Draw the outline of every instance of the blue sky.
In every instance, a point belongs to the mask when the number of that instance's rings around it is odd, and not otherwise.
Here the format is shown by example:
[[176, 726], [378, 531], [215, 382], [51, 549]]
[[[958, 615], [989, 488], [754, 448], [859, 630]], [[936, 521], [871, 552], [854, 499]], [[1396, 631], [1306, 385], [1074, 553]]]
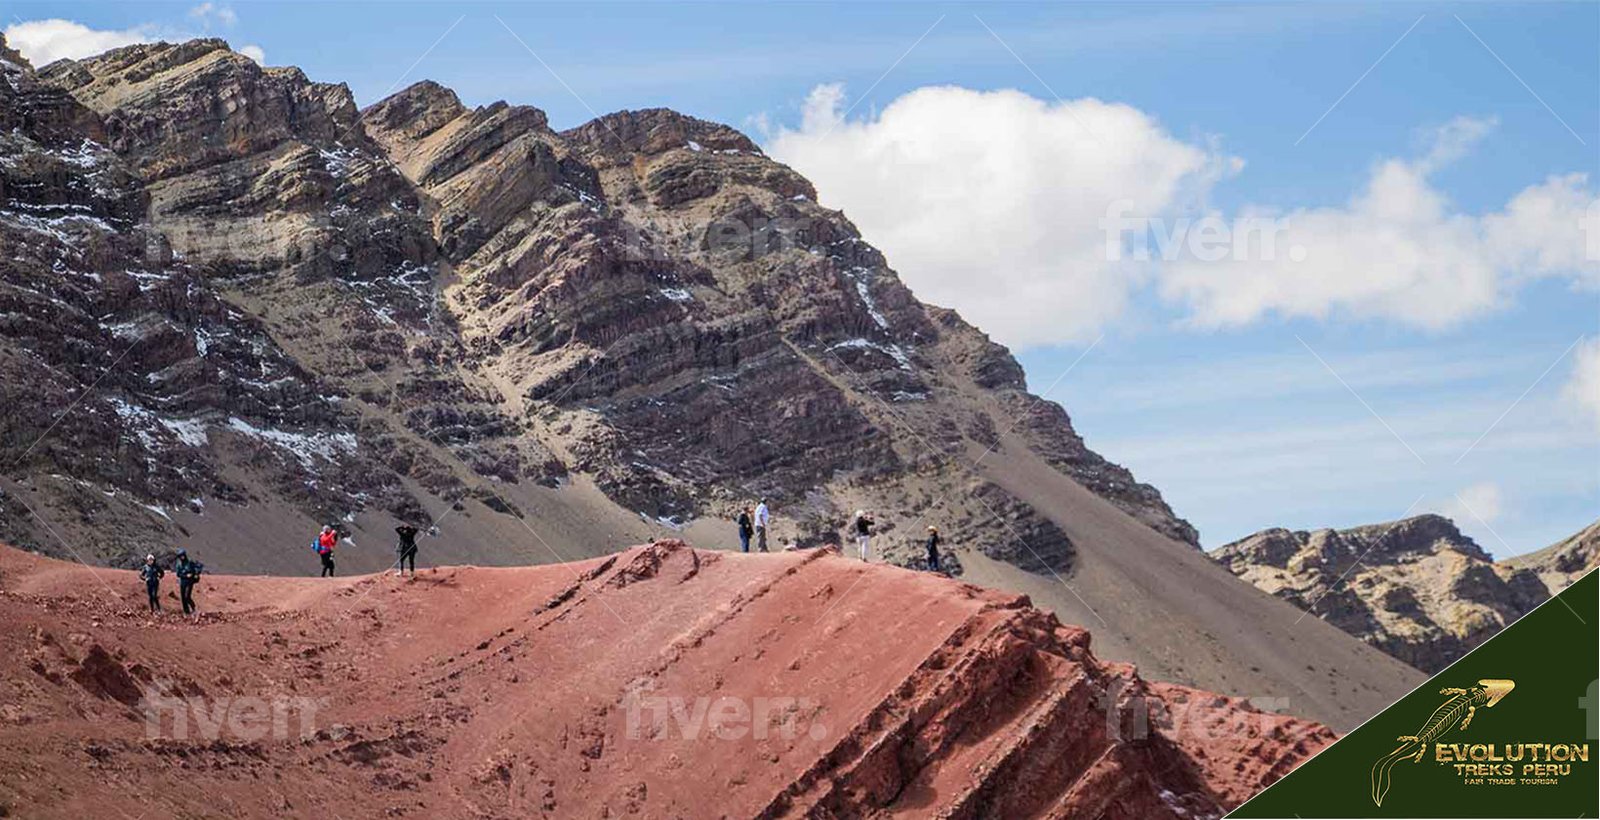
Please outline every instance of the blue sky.
[[[962, 257], [894, 214], [920, 205], [847, 183], [923, 117], [1017, 116], [1018, 130], [1071, 120], [1111, 138], [1018, 147], [996, 165], [1027, 189], [1028, 164], [1086, 150], [1087, 160], [1040, 174], [1052, 191], [984, 189], [975, 207], [1062, 208], [1059, 196], [1128, 135], [1171, 150], [1179, 188], [1154, 215], [1298, 213], [1347, 244], [1391, 223], [1351, 214], [1386, 162], [1411, 167], [1444, 212], [1379, 256], [1346, 255], [1357, 279], [1409, 249], [1472, 257], [1515, 247], [1548, 254], [1550, 242], [1497, 239], [1491, 218], [1522, 192], [1560, 175], [1589, 174], [1569, 188], [1590, 198], [1600, 175], [1600, 3], [1058, 4], [641, 4], [231, 3], [37, 3], [8, 3], [5, 26], [55, 17], [104, 31], [167, 39], [204, 32], [260, 48], [268, 65], [298, 64], [314, 79], [347, 82], [363, 105], [424, 77], [452, 86], [469, 105], [502, 99], [541, 106], [559, 129], [615, 109], [665, 106], [742, 127], [818, 182], [822, 202], [845, 208], [919, 294], [959, 308], [1017, 351], [1035, 388], [1064, 404], [1090, 445], [1158, 487], [1212, 547], [1267, 526], [1353, 526], [1424, 510], [1445, 511], [1490, 551], [1504, 555], [1544, 546], [1600, 516], [1600, 429], [1578, 373], [1600, 328], [1600, 277], [1506, 260], [1467, 283], [1494, 283], [1468, 307], [1448, 308], [1451, 286], [1409, 289], [1393, 284], [1418, 271], [1403, 265], [1350, 293], [1302, 282], [1298, 291], [1259, 298], [1256, 268], [1220, 285], [1198, 266], [1144, 267], [1115, 284], [1050, 271], [1048, 251], [992, 235], [1028, 222], [950, 211], [941, 226], [972, 225], [969, 246], [997, 242], [996, 266], [1047, 272], [1025, 281], [961, 267]], [[956, 158], [928, 154], [932, 175], [970, 155], [991, 163], [980, 144]], [[998, 295], [1041, 308], [1014, 323]], [[1142, 189], [1143, 168], [1101, 183]], [[829, 111], [817, 89], [836, 84], [839, 102]], [[1451, 151], [1450, 123], [1471, 134]], [[1113, 113], [1080, 102], [1086, 97], [1117, 105]], [[1084, 237], [1062, 226], [1064, 244]]]

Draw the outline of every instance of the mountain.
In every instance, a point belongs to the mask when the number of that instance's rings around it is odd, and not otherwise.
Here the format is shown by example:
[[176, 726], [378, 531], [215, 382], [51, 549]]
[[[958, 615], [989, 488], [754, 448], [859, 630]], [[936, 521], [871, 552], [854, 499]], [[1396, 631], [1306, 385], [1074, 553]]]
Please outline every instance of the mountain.
[[758, 557], [701, 550], [665, 541], [574, 564], [519, 568], [438, 568], [405, 580], [380, 575], [333, 580], [216, 576], [201, 581], [199, 619], [148, 615], [132, 572], [85, 568], [0, 548], [0, 675], [10, 692], [0, 722], [0, 814], [40, 818], [104, 815], [107, 805], [167, 816], [201, 816], [226, 805], [229, 816], [506, 818], [639, 815], [761, 817], [863, 816], [1217, 818], [1330, 743], [1335, 735], [1322, 725], [1258, 710], [1243, 701], [1143, 679], [1130, 666], [1098, 660], [1086, 633], [1030, 606], [1026, 599], [922, 573], [860, 563], [820, 548]]
[[1342, 530], [1292, 531], [1284, 529], [1265, 530], [1212, 551], [1211, 556], [1236, 575], [1425, 672], [1437, 672], [1548, 598], [1550, 593], [1534, 571], [1495, 563], [1490, 555], [1442, 516], [1428, 514], [1391, 522]]
[[323, 521], [345, 530], [340, 569], [381, 570], [392, 558], [392, 526], [403, 520], [439, 528], [422, 542], [424, 563], [543, 564], [600, 555], [677, 530], [700, 546], [732, 546], [731, 514], [740, 502], [764, 496], [774, 505], [777, 544], [835, 542], [856, 508], [877, 513], [880, 555], [903, 566], [915, 563], [924, 527], [937, 524], [969, 581], [1024, 592], [1065, 619], [1095, 627], [1103, 652], [1158, 677], [1235, 694], [1290, 699], [1293, 709], [1343, 729], [1408, 691], [1416, 673], [1232, 577], [1197, 550], [1198, 536], [1150, 487], [1088, 448], [1061, 407], [1028, 392], [1016, 359], [950, 310], [920, 303], [842, 213], [821, 207], [811, 184], [732, 129], [665, 110], [621, 112], [557, 133], [538, 109], [501, 103], [469, 109], [448, 89], [424, 81], [360, 111], [346, 86], [312, 81], [296, 68], [263, 68], [218, 40], [136, 45], [35, 70], [8, 56], [0, 139], [0, 242], [25, 249], [1, 262], [0, 537], [31, 550], [119, 566], [187, 544], [218, 570], [286, 575], [317, 571], [308, 543]]
[[1522, 569], [1534, 572], [1541, 578], [1552, 594], [1558, 593], [1587, 572], [1600, 566], [1600, 520], [1570, 537], [1543, 549], [1503, 560], [1501, 564], [1509, 568]]

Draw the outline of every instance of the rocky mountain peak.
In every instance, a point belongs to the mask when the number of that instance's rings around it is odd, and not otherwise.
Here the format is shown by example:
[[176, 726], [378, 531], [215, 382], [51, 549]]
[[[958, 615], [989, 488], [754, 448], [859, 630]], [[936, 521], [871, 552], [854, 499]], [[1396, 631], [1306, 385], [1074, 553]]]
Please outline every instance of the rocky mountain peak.
[[[497, 104], [469, 110], [448, 90], [425, 84], [357, 113], [344, 86], [315, 83], [293, 69], [264, 69], [211, 43], [144, 45], [16, 76], [24, 92], [0, 82], [0, 121], [33, 124], [0, 133], [0, 241], [20, 250], [0, 267], [0, 443], [13, 466], [0, 475], [0, 537], [32, 549], [114, 563], [179, 544], [201, 545], [217, 569], [296, 575], [308, 569], [298, 533], [335, 521], [362, 545], [387, 542], [397, 521], [443, 522], [431, 557], [441, 563], [524, 564], [591, 556], [683, 527], [702, 545], [729, 546], [734, 507], [764, 495], [773, 509], [777, 544], [837, 543], [857, 508], [879, 516], [873, 558], [917, 566], [926, 524], [937, 524], [951, 555], [977, 584], [1029, 586], [1076, 620], [1101, 616], [1119, 656], [1168, 677], [1241, 692], [1306, 691], [1307, 711], [1346, 726], [1409, 685], [1411, 671], [1321, 623], [1296, 633], [1240, 631], [1239, 619], [1276, 623], [1287, 610], [1195, 552], [1198, 536], [1151, 487], [1087, 447], [1061, 406], [1028, 393], [1016, 359], [953, 311], [923, 304], [845, 215], [818, 205], [812, 185], [732, 129], [664, 111], [627, 112], [560, 134], [531, 106]], [[1127, 591], [1155, 586], [1192, 592], [1161, 600], [1159, 615], [1130, 611]], [[1311, 664], [1339, 663], [1359, 692], [1336, 693]], [[386, 549], [346, 552], [357, 571], [381, 570]], [[1211, 645], [1200, 665], [1169, 647]], [[1096, 580], [1066, 593], [1077, 572]]]
[[0, 68], [16, 67], [21, 68], [32, 68], [31, 63], [18, 52], [10, 47], [5, 38], [3, 32], [0, 32], [0, 64], [10, 63], [10, 67], [1, 65]]
[[1547, 598], [1549, 592], [1533, 571], [1494, 564], [1491, 556], [1445, 516], [1426, 514], [1400, 520], [1339, 530], [1295, 531], [1278, 528], [1265, 530], [1212, 551], [1211, 556], [1241, 578], [1318, 615], [1396, 657], [1425, 671], [1437, 671]]
[[1462, 533], [1453, 521], [1439, 514], [1427, 513], [1392, 522], [1355, 527], [1340, 533], [1347, 540], [1397, 558], [1410, 554], [1424, 554], [1443, 549], [1453, 550], [1480, 561], [1493, 561], [1492, 556], [1472, 539]]
[[410, 139], [420, 139], [436, 131], [447, 123], [466, 113], [467, 109], [460, 101], [455, 92], [431, 80], [422, 80], [365, 109], [362, 115], [367, 128], [400, 135]]
[[563, 137], [585, 146], [600, 155], [614, 158], [626, 154], [652, 156], [677, 148], [717, 152], [761, 154], [759, 147], [745, 135], [731, 127], [697, 118], [664, 108], [619, 111], [604, 116], [562, 133]]

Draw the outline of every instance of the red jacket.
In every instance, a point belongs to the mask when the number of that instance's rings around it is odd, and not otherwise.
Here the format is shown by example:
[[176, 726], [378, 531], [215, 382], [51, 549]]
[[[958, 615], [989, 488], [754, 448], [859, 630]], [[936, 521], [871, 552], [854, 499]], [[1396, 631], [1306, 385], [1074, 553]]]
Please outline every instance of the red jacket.
[[318, 538], [319, 552], [324, 553], [331, 552], [337, 544], [338, 538], [337, 531], [331, 530], [320, 534]]

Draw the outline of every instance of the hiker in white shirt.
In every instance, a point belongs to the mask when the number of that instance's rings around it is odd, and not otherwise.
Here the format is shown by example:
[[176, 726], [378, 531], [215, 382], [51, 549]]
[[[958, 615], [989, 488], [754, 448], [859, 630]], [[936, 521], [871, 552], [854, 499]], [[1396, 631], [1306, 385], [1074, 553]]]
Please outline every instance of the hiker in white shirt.
[[870, 545], [875, 523], [871, 516], [865, 510], [858, 510], [855, 515], [852, 528], [859, 546], [861, 560], [870, 561]]
[[755, 509], [755, 529], [758, 552], [768, 552], [767, 542], [769, 519], [769, 507], [763, 498]]

